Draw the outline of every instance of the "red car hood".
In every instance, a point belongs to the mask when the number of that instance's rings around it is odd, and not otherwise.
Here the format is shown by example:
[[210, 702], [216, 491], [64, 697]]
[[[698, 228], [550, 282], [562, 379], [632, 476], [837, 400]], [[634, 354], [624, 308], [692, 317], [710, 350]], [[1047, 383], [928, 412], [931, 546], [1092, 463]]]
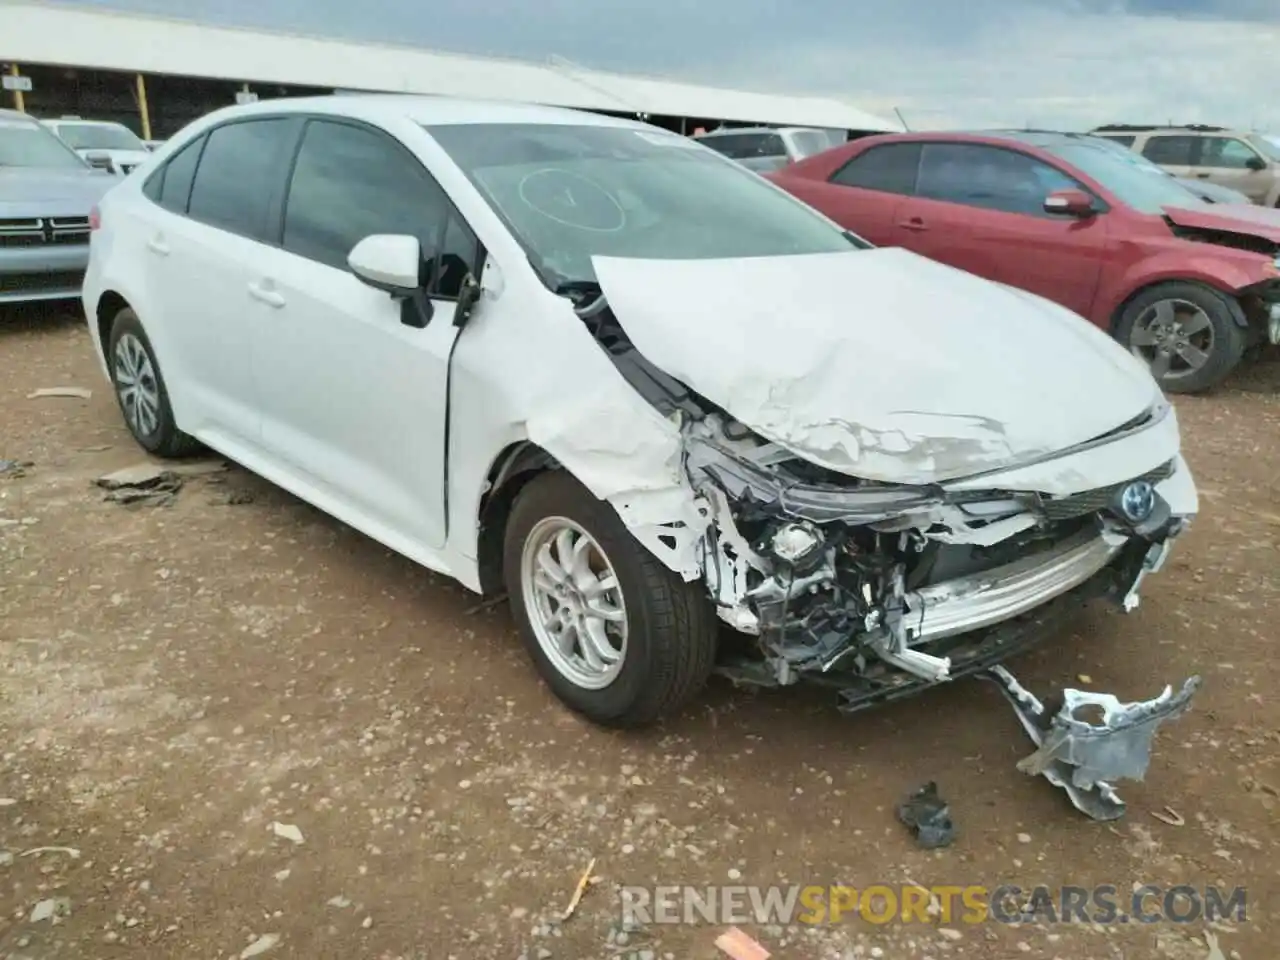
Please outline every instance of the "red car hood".
[[1225, 205], [1206, 205], [1205, 209], [1178, 207], [1165, 207], [1163, 213], [1175, 224], [1184, 227], [1224, 231], [1257, 236], [1280, 244], [1280, 209], [1241, 204]]

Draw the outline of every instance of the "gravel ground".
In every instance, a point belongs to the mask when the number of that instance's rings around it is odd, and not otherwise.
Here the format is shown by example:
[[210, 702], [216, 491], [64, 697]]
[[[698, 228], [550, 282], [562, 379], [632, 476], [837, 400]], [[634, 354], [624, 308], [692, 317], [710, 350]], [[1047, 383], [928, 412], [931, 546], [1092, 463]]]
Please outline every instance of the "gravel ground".
[[[749, 696], [716, 682], [685, 714], [652, 731], [626, 735], [595, 729], [560, 709], [524, 658], [505, 608], [476, 609], [477, 599], [240, 470], [188, 479], [169, 507], [108, 503], [92, 479], [140, 460], [92, 358], [88, 335], [71, 316], [50, 310], [0, 313], [0, 456], [34, 464], [0, 486], [0, 958], [269, 957], [695, 960], [714, 957], [718, 925], [652, 925], [618, 935], [617, 885], [686, 884], [1114, 884], [1125, 892], [1135, 883], [1248, 886], [1248, 919], [1240, 924], [876, 925], [854, 917], [833, 925], [746, 928], [780, 958], [1206, 958], [1215, 935], [1224, 958], [1270, 957], [1263, 935], [1276, 910], [1280, 668], [1273, 656], [1278, 590], [1276, 559], [1280, 363], [1258, 363], [1213, 397], [1177, 400], [1189, 458], [1201, 484], [1203, 516], [1131, 616], [1091, 609], [1014, 666], [1033, 690], [1087, 682], [1134, 699], [1198, 671], [1207, 682], [1191, 713], [1162, 730], [1147, 781], [1123, 786], [1128, 818], [1109, 826], [1082, 819], [1050, 785], [1013, 769], [1029, 749], [995, 688], [968, 681], [852, 719], [811, 690]], [[928, 779], [950, 800], [960, 836], [950, 849], [923, 852], [893, 817], [894, 803]], [[554, 923], [591, 858], [598, 878], [571, 919]], [[27, 398], [37, 388], [90, 387], [92, 398]]]

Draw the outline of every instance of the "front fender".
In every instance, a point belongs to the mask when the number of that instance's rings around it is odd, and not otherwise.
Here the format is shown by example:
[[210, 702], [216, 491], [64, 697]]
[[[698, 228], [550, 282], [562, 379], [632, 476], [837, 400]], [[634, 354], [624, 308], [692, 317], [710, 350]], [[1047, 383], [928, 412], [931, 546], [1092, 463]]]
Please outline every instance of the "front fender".
[[[1113, 330], [1122, 306], [1142, 290], [1159, 283], [1177, 281], [1201, 283], [1235, 299], [1248, 287], [1277, 278], [1280, 274], [1272, 260], [1260, 254], [1206, 245], [1211, 252], [1190, 257], [1184, 252], [1175, 252], [1141, 260], [1126, 271], [1104, 291], [1100, 300], [1098, 315], [1107, 320], [1109, 328]], [[1242, 327], [1248, 327], [1248, 319], [1242, 309], [1232, 310], [1234, 319]]]

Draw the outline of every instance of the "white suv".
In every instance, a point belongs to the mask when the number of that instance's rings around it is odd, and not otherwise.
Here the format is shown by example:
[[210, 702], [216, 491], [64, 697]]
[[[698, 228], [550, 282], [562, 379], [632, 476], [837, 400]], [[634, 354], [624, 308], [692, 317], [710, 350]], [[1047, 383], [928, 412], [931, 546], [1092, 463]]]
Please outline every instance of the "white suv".
[[[1180, 453], [1177, 420], [1146, 369], [1108, 336], [1059, 306], [896, 249], [873, 249], [768, 182], [686, 138], [633, 122], [550, 108], [406, 97], [340, 97], [258, 103], [219, 111], [189, 126], [103, 200], [83, 299], [101, 360], [133, 436], [151, 453], [179, 457], [203, 442], [416, 561], [489, 595], [505, 593], [535, 664], [563, 701], [602, 724], [647, 723], [692, 696], [716, 665], [739, 680], [771, 685], [810, 679], [836, 685], [852, 709], [982, 671], [1041, 634], [1052, 610], [1100, 593], [1134, 606], [1138, 588], [1197, 510], [1196, 489]], [[1160, 718], [1183, 709], [1192, 687], [1130, 710], [1108, 708], [1105, 730], [1031, 710], [1036, 701], [1004, 671], [995, 673], [1031, 732], [1057, 724], [1040, 767], [1092, 815], [1115, 815], [1115, 797], [1098, 770], [1124, 776], [1145, 765], [1145, 746], [1114, 750], [1112, 736], [1145, 741]], [[719, 649], [718, 619], [755, 641]], [[1097, 762], [1081, 780], [1059, 776], [1064, 763]]]

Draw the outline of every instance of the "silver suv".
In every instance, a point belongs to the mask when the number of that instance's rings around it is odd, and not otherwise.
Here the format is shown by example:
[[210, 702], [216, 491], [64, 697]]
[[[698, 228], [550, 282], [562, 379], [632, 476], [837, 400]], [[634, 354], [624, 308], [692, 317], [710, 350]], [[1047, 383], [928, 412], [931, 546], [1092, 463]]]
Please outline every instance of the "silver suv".
[[122, 179], [115, 174], [95, 169], [45, 127], [24, 113], [0, 109], [0, 303], [78, 298], [89, 255], [90, 213], [103, 194]]
[[1273, 137], [1216, 126], [1192, 125], [1176, 127], [1112, 124], [1091, 131], [1092, 135], [1112, 140], [1141, 155], [1177, 177], [1204, 181], [1237, 190], [1256, 203], [1271, 207], [1280, 206], [1280, 146]]

